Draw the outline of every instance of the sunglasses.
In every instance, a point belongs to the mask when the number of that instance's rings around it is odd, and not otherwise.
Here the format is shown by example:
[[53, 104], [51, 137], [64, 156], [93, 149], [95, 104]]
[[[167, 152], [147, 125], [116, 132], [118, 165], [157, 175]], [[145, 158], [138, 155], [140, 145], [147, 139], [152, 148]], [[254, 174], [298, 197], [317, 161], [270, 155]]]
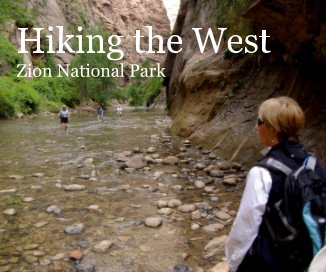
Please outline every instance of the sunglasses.
[[262, 119], [258, 118], [257, 119], [257, 125], [260, 126], [264, 124], [264, 121]]

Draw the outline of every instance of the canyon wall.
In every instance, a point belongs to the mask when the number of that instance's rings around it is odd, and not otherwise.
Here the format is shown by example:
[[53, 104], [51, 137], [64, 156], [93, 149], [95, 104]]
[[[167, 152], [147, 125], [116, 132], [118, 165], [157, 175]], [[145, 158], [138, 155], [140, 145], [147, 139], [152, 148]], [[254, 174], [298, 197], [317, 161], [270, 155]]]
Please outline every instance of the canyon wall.
[[[202, 28], [204, 34], [210, 27], [218, 38], [220, 32], [217, 18], [225, 16], [219, 10], [220, 0], [183, 0], [173, 33], [183, 38], [182, 51], [178, 54], [168, 54], [166, 60], [167, 76], [165, 83], [167, 90], [167, 104], [170, 115], [173, 119], [171, 132], [187, 138], [195, 145], [199, 145], [229, 160], [239, 161], [246, 164], [253, 164], [261, 155], [255, 128], [257, 110], [261, 102], [270, 97], [285, 95], [295, 98], [303, 108], [306, 114], [306, 126], [299, 139], [306, 145], [308, 149], [314, 152], [326, 167], [326, 121], [326, 76], [326, 8], [325, 1], [315, 1], [293, 0], [249, 1], [238, 15], [241, 20], [250, 22], [252, 34], [261, 35], [263, 28], [269, 36], [267, 46], [271, 53], [258, 52], [254, 54], [230, 54], [227, 49], [226, 38], [222, 38], [222, 48], [216, 53], [210, 43], [201, 54], [192, 28]], [[228, 37], [235, 34], [237, 29], [234, 27], [227, 30]]]
[[[170, 24], [167, 13], [162, 1], [138, 0], [78, 0], [74, 1], [60, 0], [34, 0], [26, 2], [29, 8], [36, 10], [37, 15], [34, 20], [32, 27], [42, 27], [46, 29], [49, 26], [64, 26], [64, 34], [72, 34], [76, 33], [77, 26], [83, 26], [84, 29], [99, 27], [103, 27], [111, 35], [119, 35], [124, 36], [123, 40], [119, 48], [125, 52], [122, 62], [126, 64], [134, 63], [140, 64], [146, 59], [152, 62], [159, 62], [163, 60], [165, 56], [164, 54], [138, 54], [135, 50], [135, 42], [133, 37], [138, 29], [139, 29], [144, 37], [141, 45], [143, 50], [147, 50], [148, 44], [148, 30], [146, 26], [153, 26], [153, 35], [157, 34], [162, 36], [165, 42], [170, 33]], [[31, 53], [35, 47], [35, 43], [30, 43], [29, 53], [24, 56], [25, 62], [33, 64], [38, 58], [42, 58], [42, 55]], [[56, 63], [68, 63], [73, 59], [74, 55], [68, 52], [64, 54], [55, 54]], [[13, 26], [11, 39], [19, 48], [20, 42], [20, 33]], [[52, 31], [55, 47], [58, 42], [58, 35], [57, 31]], [[158, 39], [153, 39], [153, 50], [158, 51]], [[35, 38], [33, 33], [29, 31], [29, 38]]]

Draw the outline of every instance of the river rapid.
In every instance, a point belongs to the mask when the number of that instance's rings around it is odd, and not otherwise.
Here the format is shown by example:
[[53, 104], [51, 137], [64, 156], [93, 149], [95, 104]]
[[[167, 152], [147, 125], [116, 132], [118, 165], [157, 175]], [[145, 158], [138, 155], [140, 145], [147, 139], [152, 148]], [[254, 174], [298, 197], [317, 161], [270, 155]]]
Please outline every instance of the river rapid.
[[94, 114], [73, 114], [66, 134], [59, 126], [58, 119], [55, 115], [39, 116], [32, 118], [0, 121], [0, 271], [96, 271], [105, 272], [206, 271], [219, 262], [224, 255], [223, 242], [210, 248], [206, 245], [215, 238], [227, 234], [238, 206], [244, 183], [245, 172], [241, 164], [224, 162], [216, 153], [203, 150], [180, 138], [169, 136], [168, 129], [170, 121], [162, 112], [143, 110], [124, 111], [121, 117], [113, 113], [106, 113], [103, 122], [97, 120]]

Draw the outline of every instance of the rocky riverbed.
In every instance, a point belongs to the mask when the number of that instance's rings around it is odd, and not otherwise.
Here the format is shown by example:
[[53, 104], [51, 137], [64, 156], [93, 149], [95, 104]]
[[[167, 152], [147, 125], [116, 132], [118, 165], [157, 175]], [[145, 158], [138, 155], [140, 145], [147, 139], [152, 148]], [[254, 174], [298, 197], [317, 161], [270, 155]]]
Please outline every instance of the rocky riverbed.
[[57, 121], [54, 116], [40, 117], [30, 120], [4, 121], [1, 126], [3, 136], [1, 141], [0, 210], [1, 214], [0, 229], [0, 271], [100, 271], [104, 272], [129, 271], [149, 272], [168, 271], [178, 272], [223, 271], [224, 244], [228, 231], [236, 212], [243, 189], [246, 172], [241, 163], [224, 161], [215, 150], [204, 150], [189, 141], [170, 136], [168, 132], [170, 121], [161, 113], [144, 111], [126, 112], [123, 117], [107, 116], [104, 122], [99, 122], [91, 115], [74, 116], [67, 134], [57, 128]]

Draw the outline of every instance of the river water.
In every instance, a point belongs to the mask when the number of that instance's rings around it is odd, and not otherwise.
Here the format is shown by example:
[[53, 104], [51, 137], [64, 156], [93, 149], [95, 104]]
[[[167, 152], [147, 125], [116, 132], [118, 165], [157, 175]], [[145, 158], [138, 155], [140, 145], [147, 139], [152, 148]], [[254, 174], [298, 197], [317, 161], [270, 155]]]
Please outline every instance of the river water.
[[[228, 226], [218, 232], [209, 232], [201, 230], [192, 230], [190, 225], [196, 222], [200, 227], [215, 219], [200, 218], [196, 221], [190, 219], [189, 214], [181, 213], [174, 209], [172, 215], [158, 215], [157, 200], [178, 199], [184, 203], [194, 203], [207, 202], [210, 207], [222, 207], [227, 202], [236, 209], [242, 186], [229, 193], [222, 184], [216, 184], [213, 191], [206, 193], [201, 190], [194, 190], [192, 181], [196, 179], [207, 181], [207, 177], [201, 172], [192, 171], [185, 166], [161, 164], [166, 156], [179, 154], [183, 140], [168, 135], [167, 129], [169, 121], [163, 112], [136, 110], [124, 112], [121, 117], [111, 113], [105, 116], [104, 122], [98, 121], [93, 114], [73, 114], [66, 134], [60, 129], [56, 115], [40, 116], [28, 119], [6, 120], [0, 122], [0, 271], [100, 271], [105, 272], [144, 271], [171, 271], [176, 264], [185, 264], [194, 271], [202, 271], [211, 267], [222, 257], [222, 253], [210, 259], [203, 258], [203, 249], [212, 238], [227, 233]], [[142, 169], [122, 169], [123, 162], [117, 158], [125, 151], [144, 155], [151, 154], [157, 161]], [[199, 148], [187, 148], [187, 165], [193, 165], [202, 154]], [[144, 219], [154, 216], [164, 218], [161, 227], [149, 227], [144, 225]], [[102, 252], [94, 250], [94, 246], [102, 241], [110, 241], [110, 247]], [[83, 228], [81, 232], [76, 234], [66, 233], [66, 227], [82, 224]], [[75, 250], [84, 256], [76, 260], [68, 257]], [[79, 190], [65, 190], [66, 186], [74, 184], [84, 187]]]

